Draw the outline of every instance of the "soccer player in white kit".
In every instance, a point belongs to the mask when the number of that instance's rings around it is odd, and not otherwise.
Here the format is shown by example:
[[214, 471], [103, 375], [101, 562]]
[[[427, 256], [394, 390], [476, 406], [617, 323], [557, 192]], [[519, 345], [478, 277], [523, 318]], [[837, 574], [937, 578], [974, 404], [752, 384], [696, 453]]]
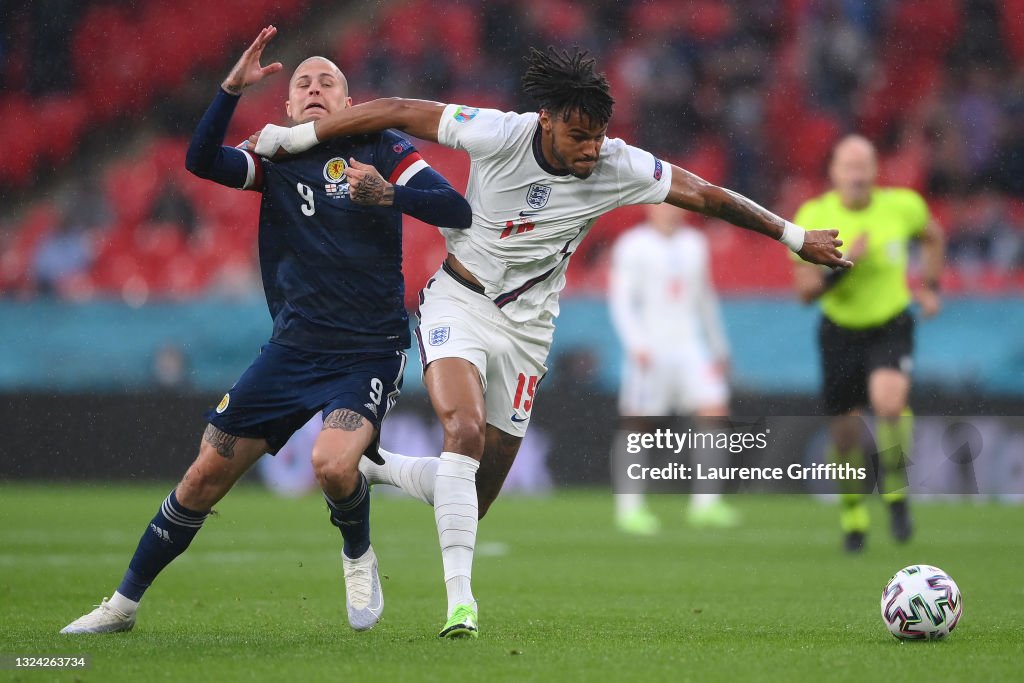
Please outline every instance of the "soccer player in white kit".
[[[697, 419], [728, 415], [729, 347], [711, 278], [709, 245], [703, 233], [683, 223], [680, 211], [669, 203], [647, 205], [647, 221], [623, 233], [613, 248], [609, 287], [609, 305], [613, 324], [625, 353], [619, 397], [620, 427], [624, 432], [653, 430], [656, 426], [653, 416], [694, 415]], [[616, 526], [628, 533], [648, 535], [658, 532], [659, 520], [645, 507], [643, 493], [621, 492], [615, 495]], [[721, 500], [718, 490], [700, 490], [691, 497], [688, 518], [693, 526], [733, 526], [739, 521], [736, 511]], [[616, 462], [625, 451], [617, 440], [612, 451], [613, 475], [622, 463]]]
[[442, 229], [450, 254], [421, 292], [418, 333], [426, 387], [445, 434], [440, 458], [411, 458], [384, 452], [385, 466], [361, 465], [369, 482], [395, 484], [434, 507], [448, 597], [448, 618], [440, 637], [477, 636], [478, 615], [470, 581], [478, 521], [498, 494], [528, 426], [551, 341], [568, 259], [600, 216], [622, 205], [664, 202], [717, 217], [783, 242], [808, 262], [847, 268], [835, 230], [805, 231], [739, 195], [709, 183], [606, 134], [614, 103], [607, 81], [584, 51], [569, 53], [550, 48], [545, 52], [532, 50], [523, 90], [539, 102], [539, 112], [523, 114], [419, 100], [388, 98], [357, 105], [307, 125], [284, 128], [271, 125], [249, 139], [258, 154], [299, 153], [328, 138], [396, 128], [414, 136], [468, 152], [472, 165], [466, 196], [474, 212], [472, 228], [463, 232]]

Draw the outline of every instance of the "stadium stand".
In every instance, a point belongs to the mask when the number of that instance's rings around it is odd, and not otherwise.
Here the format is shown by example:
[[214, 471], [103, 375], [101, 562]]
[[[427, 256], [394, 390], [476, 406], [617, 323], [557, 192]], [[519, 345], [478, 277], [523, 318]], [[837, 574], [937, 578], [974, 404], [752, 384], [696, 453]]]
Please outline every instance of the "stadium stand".
[[[612, 81], [618, 102], [612, 131], [714, 181], [737, 189], [787, 215], [822, 186], [823, 165], [832, 141], [847, 130], [862, 130], [880, 143], [883, 183], [908, 185], [924, 191], [949, 235], [953, 265], [943, 286], [955, 292], [997, 293], [1020, 290], [1024, 277], [1024, 1], [939, 3], [917, 0], [851, 3], [823, 0], [725, 2], [721, 0], [454, 2], [438, 13], [422, 0], [387, 2], [373, 17], [346, 24], [329, 50], [348, 75], [357, 101], [391, 93], [499, 107], [530, 107], [517, 93], [522, 57], [530, 45], [579, 43], [593, 50]], [[181, 3], [140, 2], [14, 3], [0, 52], [0, 112], [8, 127], [0, 191], [21, 209], [0, 219], [0, 296], [26, 298], [43, 293], [65, 298], [184, 299], [253, 286], [256, 197], [219, 189], [183, 172], [184, 133], [205, 105], [206, 93], [195, 94], [194, 78], [207, 83], [227, 68], [222, 59], [268, 21], [310, 19], [311, 2], [185, 0]], [[789, 287], [789, 265], [782, 250], [749, 258], [755, 243], [729, 226], [713, 223], [717, 286], [727, 293], [779, 294]], [[608, 247], [620, 231], [640, 217], [635, 209], [609, 215], [574, 260], [570, 291], [603, 291]], [[41, 82], [31, 57], [38, 41], [51, 39], [37, 13], [58, 6], [72, 19], [63, 27], [71, 73], [58, 83]], [[443, 248], [434, 231], [410, 223], [405, 234], [410, 297], [439, 261]], [[246, 96], [231, 130], [239, 139], [280, 116], [280, 89], [270, 85]], [[69, 219], [81, 206], [63, 207], [57, 195], [83, 193], [66, 174], [94, 179], [110, 214], [90, 222]], [[126, 119], [131, 127], [164, 133], [99, 163], [86, 139], [114, 147]], [[467, 165], [460, 154], [425, 144], [430, 161], [458, 185], [465, 184]], [[280, 48], [307, 49], [295, 35], [283, 34]], [[169, 107], [190, 120], [163, 124]], [[414, 33], [404, 29], [410, 15], [423, 25]]]

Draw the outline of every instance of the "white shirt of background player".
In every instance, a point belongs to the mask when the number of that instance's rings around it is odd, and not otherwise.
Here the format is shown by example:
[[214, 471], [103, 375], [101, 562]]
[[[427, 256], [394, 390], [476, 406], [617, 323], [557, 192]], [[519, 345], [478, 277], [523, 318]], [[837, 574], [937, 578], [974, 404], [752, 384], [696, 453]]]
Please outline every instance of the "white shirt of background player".
[[668, 204], [648, 207], [648, 221], [624, 233], [614, 244], [609, 282], [609, 304], [613, 324], [627, 354], [640, 362], [672, 354], [698, 355], [726, 363], [730, 353], [716, 294], [711, 281], [709, 243], [701, 232], [682, 223], [680, 212]]

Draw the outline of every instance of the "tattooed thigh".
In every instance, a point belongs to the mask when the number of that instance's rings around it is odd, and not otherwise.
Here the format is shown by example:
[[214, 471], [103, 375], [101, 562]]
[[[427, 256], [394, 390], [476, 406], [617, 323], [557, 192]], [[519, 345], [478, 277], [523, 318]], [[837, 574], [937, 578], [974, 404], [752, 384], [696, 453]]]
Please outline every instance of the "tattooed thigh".
[[361, 428], [366, 421], [363, 416], [349, 409], [336, 409], [330, 413], [324, 421], [323, 429], [340, 429], [346, 431], [352, 432]]
[[239, 437], [225, 433], [217, 428], [213, 425], [209, 423], [203, 435], [203, 440], [210, 444], [217, 452], [221, 456], [227, 459], [233, 458], [235, 445]]

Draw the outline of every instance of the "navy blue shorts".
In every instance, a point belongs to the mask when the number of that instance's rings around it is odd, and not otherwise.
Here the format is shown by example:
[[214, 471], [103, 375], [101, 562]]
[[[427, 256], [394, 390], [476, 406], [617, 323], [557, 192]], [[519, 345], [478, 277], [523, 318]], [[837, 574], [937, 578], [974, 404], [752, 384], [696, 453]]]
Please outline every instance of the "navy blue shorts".
[[294, 433], [319, 411], [326, 417], [335, 409], [349, 409], [369, 420], [378, 431], [384, 418], [399, 396], [407, 357], [403, 351], [349, 354], [308, 352], [269, 342], [262, 347], [260, 354], [223, 398], [218, 406], [206, 414], [208, 422], [225, 433], [238, 437], [264, 439], [268, 442], [270, 453], [276, 453]]

